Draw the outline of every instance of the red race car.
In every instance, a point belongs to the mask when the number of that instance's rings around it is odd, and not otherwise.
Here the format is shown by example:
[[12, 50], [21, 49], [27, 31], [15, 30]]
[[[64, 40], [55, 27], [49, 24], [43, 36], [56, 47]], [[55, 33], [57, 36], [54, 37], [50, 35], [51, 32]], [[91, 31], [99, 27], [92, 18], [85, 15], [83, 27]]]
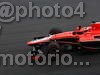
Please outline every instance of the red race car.
[[100, 22], [96, 22], [94, 23], [94, 22], [89, 25], [90, 26], [85, 27], [81, 27], [81, 26], [76, 27], [76, 29], [72, 31], [62, 32], [61, 30], [57, 29], [52, 29], [49, 34], [48, 36], [39, 37], [35, 37], [34, 40], [27, 42], [28, 47], [29, 46], [32, 46], [32, 53], [35, 54], [43, 53], [46, 54], [51, 53], [55, 53], [57, 49], [58, 50], [60, 51], [58, 52], [71, 51], [85, 52], [89, 51], [93, 52], [100, 51]]

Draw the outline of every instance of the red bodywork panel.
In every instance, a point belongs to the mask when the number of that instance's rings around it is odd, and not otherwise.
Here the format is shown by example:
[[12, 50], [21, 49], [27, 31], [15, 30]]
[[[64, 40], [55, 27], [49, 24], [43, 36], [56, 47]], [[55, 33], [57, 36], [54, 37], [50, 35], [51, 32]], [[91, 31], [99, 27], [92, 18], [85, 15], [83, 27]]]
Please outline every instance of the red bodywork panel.
[[62, 39], [67, 38], [77, 38], [79, 36], [75, 35], [73, 37], [73, 31], [68, 31], [70, 32], [65, 32], [53, 35], [51, 39], [52, 40]]
[[[91, 24], [87, 27], [83, 27], [79, 30], [70, 31], [56, 34], [45, 37], [40, 39], [30, 41], [26, 44], [30, 45], [39, 44], [51, 41], [52, 40], [56, 40], [66, 38], [78, 38], [79, 39], [78, 42], [85, 42], [96, 41], [100, 41], [100, 26], [100, 22], [96, 22], [96, 23]], [[73, 34], [73, 32], [83, 32], [83, 34]], [[99, 37], [99, 38], [95, 38], [95, 37]]]
[[94, 37], [99, 36], [100, 36], [100, 21], [99, 23], [91, 24], [91, 28], [85, 33], [81, 35], [79, 35], [80, 40], [78, 41], [82, 42], [95, 41], [100, 41], [100, 39], [97, 39]]

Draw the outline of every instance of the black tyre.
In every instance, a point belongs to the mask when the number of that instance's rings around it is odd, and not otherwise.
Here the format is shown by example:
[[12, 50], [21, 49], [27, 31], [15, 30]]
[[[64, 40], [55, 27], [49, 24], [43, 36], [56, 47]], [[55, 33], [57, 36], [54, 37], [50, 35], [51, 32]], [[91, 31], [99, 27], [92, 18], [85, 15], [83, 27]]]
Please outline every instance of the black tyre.
[[54, 34], [62, 33], [62, 30], [58, 28], [54, 28], [50, 30], [49, 34], [53, 35]]
[[[47, 58], [48, 61], [48, 56], [54, 54], [52, 55], [60, 54], [60, 47], [58, 43], [54, 41], [50, 42], [48, 45], [41, 47], [41, 50], [43, 53]], [[54, 61], [55, 61], [55, 56], [51, 56], [51, 60]]]
[[53, 41], [48, 44], [49, 45], [43, 46], [41, 48], [41, 52], [42, 50], [43, 54], [47, 56], [49, 54], [56, 54], [56, 50], [59, 50], [60, 48], [58, 43]]
[[64, 52], [72, 52], [73, 50], [73, 46], [68, 44], [65, 44], [61, 46], [61, 50]]

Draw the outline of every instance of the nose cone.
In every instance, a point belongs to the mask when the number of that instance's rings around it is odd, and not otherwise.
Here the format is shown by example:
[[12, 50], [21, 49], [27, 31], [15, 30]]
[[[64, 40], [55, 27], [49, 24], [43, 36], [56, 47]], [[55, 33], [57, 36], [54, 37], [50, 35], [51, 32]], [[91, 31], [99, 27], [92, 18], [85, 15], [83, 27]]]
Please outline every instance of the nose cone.
[[29, 41], [28, 43], [27, 41], [27, 45], [33, 45], [33, 41]]
[[27, 42], [27, 45], [39, 44], [44, 43], [50, 41], [50, 40], [52, 36], [48, 36], [50, 37], [46, 37], [39, 39], [34, 40]]

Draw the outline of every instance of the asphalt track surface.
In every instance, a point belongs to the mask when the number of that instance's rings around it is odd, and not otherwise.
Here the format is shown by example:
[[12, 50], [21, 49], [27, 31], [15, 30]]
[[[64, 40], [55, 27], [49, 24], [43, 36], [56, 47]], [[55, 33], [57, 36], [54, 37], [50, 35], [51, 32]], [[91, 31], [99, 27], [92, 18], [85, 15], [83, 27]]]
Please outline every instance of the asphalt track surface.
[[[41, 19], [36, 18], [36, 17], [32, 19], [26, 18], [22, 19], [21, 22], [16, 22], [8, 23], [0, 23], [1, 26], [2, 24], [3, 29], [2, 36], [1, 34], [0, 41], [0, 53], [8, 53], [13, 54], [15, 55], [20, 53], [21, 54], [28, 54], [26, 53], [30, 51], [30, 46], [29, 48], [26, 44], [26, 42], [30, 40], [35, 36], [47, 35], [49, 30], [54, 27], [58, 27], [64, 30], [71, 30], [75, 28], [75, 26], [79, 25], [86, 26], [93, 20], [98, 21], [100, 21], [100, 8], [99, 10], [100, 4], [100, 0], [0, 0], [0, 2], [6, 1], [9, 2], [13, 3], [15, 5], [23, 5], [28, 6], [28, 2], [31, 1], [35, 3], [33, 4], [40, 6], [44, 6], [48, 5], [52, 6], [57, 3], [58, 3], [62, 6], [66, 5], [66, 6], [70, 5], [68, 6], [76, 7], [80, 1], [85, 3], [85, 9], [86, 13], [85, 17], [81, 19], [79, 16], [75, 16], [70, 18], [65, 18], [63, 17], [59, 19], [57, 19], [54, 17], [47, 19], [42, 17]], [[73, 58], [74, 56], [74, 61], [90, 61], [91, 65], [92, 66], [72, 66], [74, 65], [69, 66], [65, 66], [59, 65], [61, 66], [54, 66], [56, 65], [50, 66], [52, 67], [46, 65], [44, 66], [36, 66], [38, 65], [32, 66], [28, 66], [27, 64], [24, 66], [19, 66], [13, 65], [15, 66], [9, 66], [9, 65], [5, 67], [4, 66], [0, 66], [0, 75], [100, 75], [100, 53], [83, 55], [80, 55], [76, 53], [72, 53]]]

